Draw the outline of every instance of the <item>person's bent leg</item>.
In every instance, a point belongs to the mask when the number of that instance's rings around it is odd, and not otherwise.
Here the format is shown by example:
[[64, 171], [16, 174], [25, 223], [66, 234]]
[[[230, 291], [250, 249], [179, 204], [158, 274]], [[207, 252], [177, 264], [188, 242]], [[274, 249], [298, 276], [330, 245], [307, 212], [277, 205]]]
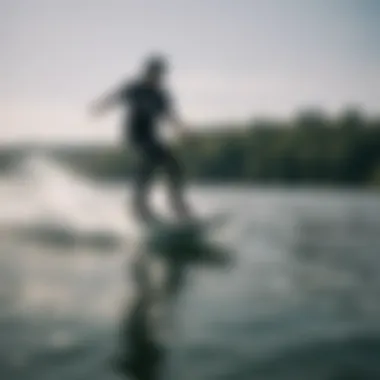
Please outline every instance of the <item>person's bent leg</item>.
[[190, 209], [186, 203], [185, 198], [184, 191], [185, 187], [184, 178], [184, 174], [181, 166], [178, 160], [169, 150], [165, 150], [165, 158], [164, 163], [168, 179], [167, 183], [169, 192], [170, 202], [174, 211], [180, 219], [190, 219], [191, 217]]
[[154, 175], [155, 167], [156, 166], [154, 161], [147, 152], [143, 152], [139, 152], [138, 162], [136, 166], [135, 182], [134, 187], [134, 194], [133, 205], [134, 213], [137, 218], [145, 222], [149, 222], [155, 219], [148, 206], [148, 199]]

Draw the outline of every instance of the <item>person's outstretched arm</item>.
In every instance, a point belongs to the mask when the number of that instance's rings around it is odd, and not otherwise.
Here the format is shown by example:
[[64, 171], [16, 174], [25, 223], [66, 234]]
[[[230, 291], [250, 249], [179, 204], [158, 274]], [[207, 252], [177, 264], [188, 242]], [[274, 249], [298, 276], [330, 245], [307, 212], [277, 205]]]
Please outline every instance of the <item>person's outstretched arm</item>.
[[92, 115], [99, 116], [103, 114], [108, 111], [119, 103], [122, 98], [125, 91], [125, 86], [122, 86], [117, 89], [113, 91], [104, 94], [90, 104], [90, 112]]

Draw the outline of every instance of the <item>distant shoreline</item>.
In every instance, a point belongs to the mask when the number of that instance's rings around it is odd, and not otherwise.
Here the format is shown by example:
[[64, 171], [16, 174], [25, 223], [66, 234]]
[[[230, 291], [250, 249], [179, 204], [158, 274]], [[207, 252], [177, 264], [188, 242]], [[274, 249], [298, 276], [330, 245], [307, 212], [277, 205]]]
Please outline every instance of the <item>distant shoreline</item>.
[[[303, 114], [291, 123], [286, 124], [274, 121], [257, 122], [244, 129], [231, 125], [230, 129], [194, 134], [177, 149], [182, 159], [189, 179], [192, 183], [213, 184], [240, 184], [289, 187], [320, 187], [366, 189], [380, 189], [380, 119], [367, 119], [358, 113], [349, 111], [339, 119], [331, 120], [320, 114]], [[11, 172], [24, 161], [36, 156], [42, 156], [91, 178], [115, 182], [129, 178], [133, 172], [133, 158], [127, 149], [123, 151], [122, 144], [90, 144], [60, 145], [32, 144], [0, 146], [0, 173]]]

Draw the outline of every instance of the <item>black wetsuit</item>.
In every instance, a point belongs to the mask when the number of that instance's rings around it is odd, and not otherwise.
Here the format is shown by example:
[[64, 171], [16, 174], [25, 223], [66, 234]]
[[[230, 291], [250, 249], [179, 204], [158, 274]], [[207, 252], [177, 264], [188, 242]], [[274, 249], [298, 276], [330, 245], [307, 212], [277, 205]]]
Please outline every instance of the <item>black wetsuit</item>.
[[136, 173], [135, 204], [136, 210], [140, 217], [146, 219], [151, 217], [150, 213], [146, 205], [146, 199], [149, 186], [156, 168], [163, 167], [168, 175], [169, 190], [173, 207], [178, 215], [182, 216], [186, 216], [187, 212], [182, 199], [181, 189], [182, 187], [182, 172], [178, 161], [170, 148], [159, 139], [158, 132], [158, 125], [161, 118], [169, 115], [172, 111], [172, 105], [168, 93], [162, 89], [155, 87], [143, 82], [136, 82], [125, 87], [121, 94], [121, 99], [124, 104], [128, 106], [129, 110], [124, 132], [126, 134], [131, 145], [137, 154], [138, 161], [136, 165]]
[[138, 145], [156, 141], [157, 137], [157, 125], [160, 118], [170, 113], [171, 111], [171, 102], [167, 93], [162, 89], [143, 82], [136, 82], [125, 86], [121, 93], [121, 99], [123, 103], [128, 106], [130, 111], [126, 123], [126, 131], [132, 144], [136, 144]]

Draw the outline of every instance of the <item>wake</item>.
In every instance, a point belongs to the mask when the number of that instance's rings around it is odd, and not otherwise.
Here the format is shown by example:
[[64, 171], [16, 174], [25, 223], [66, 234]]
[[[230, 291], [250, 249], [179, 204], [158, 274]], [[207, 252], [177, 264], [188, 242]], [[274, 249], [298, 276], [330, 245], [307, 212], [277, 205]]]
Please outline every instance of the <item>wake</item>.
[[126, 239], [136, 239], [139, 231], [127, 209], [127, 198], [124, 192], [111, 188], [105, 184], [93, 182], [78, 174], [74, 170], [58, 161], [42, 155], [35, 155], [25, 159], [11, 175], [0, 180], [0, 205], [2, 212], [0, 219], [0, 234], [15, 239], [25, 239], [43, 243], [58, 244], [75, 244], [104, 247], [121, 246]]

